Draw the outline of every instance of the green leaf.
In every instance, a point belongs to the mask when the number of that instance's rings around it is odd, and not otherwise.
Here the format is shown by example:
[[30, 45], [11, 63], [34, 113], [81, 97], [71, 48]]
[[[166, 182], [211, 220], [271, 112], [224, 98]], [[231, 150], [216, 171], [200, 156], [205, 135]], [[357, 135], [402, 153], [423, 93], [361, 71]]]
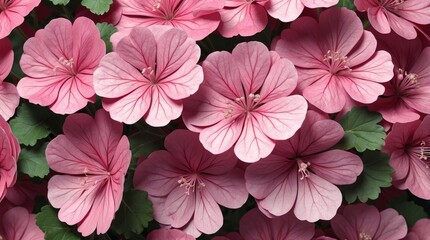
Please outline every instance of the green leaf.
[[391, 175], [395, 170], [388, 164], [389, 156], [379, 151], [366, 151], [362, 156], [363, 163], [364, 167], [363, 171], [354, 184], [346, 186], [341, 187], [345, 200], [349, 203], [355, 202], [357, 198], [362, 202], [367, 202], [369, 198], [373, 200], [379, 197], [382, 187], [387, 187], [391, 186], [392, 179]]
[[93, 13], [96, 14], [101, 15], [109, 11], [110, 6], [113, 2], [113, 0], [82, 0], [81, 4], [87, 8]]
[[39, 227], [45, 234], [45, 240], [57, 240], [59, 239], [64, 240], [78, 240], [81, 238], [74, 234], [72, 229], [66, 224], [62, 223], [58, 220], [57, 213], [50, 205], [46, 205], [41, 209], [43, 210], [36, 215], [36, 223]]
[[407, 201], [406, 196], [402, 196], [397, 198], [390, 202], [391, 203], [387, 206], [393, 208], [398, 211], [398, 213], [404, 217], [409, 228], [412, 228], [416, 222], [420, 219], [425, 218], [427, 218], [427, 215], [423, 207], [416, 204], [415, 202], [411, 201]]
[[71, 0], [49, 0], [55, 5], [67, 5], [70, 1]]
[[355, 10], [356, 8], [354, 4], [354, 0], [340, 0], [338, 4], [335, 6], [341, 7], [345, 7], [351, 10]]
[[112, 50], [112, 44], [110, 40], [111, 35], [118, 31], [117, 30], [112, 24], [104, 23], [98, 23], [96, 24], [98, 28], [102, 39], [105, 43], [107, 52], [111, 52]]
[[363, 152], [366, 150], [380, 150], [383, 146], [386, 135], [384, 128], [377, 124], [383, 119], [379, 113], [369, 111], [365, 108], [358, 108], [354, 107], [351, 111], [345, 114], [339, 121], [343, 128], [345, 132], [345, 134], [343, 138], [337, 146], [338, 147], [347, 150], [354, 148], [359, 152]]
[[40, 146], [22, 148], [19, 157], [18, 164], [18, 168], [21, 172], [26, 174], [33, 178], [34, 177], [38, 177], [42, 178], [46, 176], [49, 172], [49, 167], [46, 160], [45, 153], [47, 143]]
[[10, 121], [9, 123], [14, 134], [17, 138], [20, 144], [23, 144], [27, 146], [34, 146], [38, 140], [47, 137], [51, 132], [46, 122], [46, 120], [50, 117], [49, 110], [33, 105], [25, 104], [25, 103], [18, 107], [17, 112], [17, 116]]
[[150, 221], [152, 221], [152, 204], [147, 197], [147, 193], [142, 191], [136, 190], [131, 190], [124, 193], [123, 199], [120, 207], [116, 214], [113, 222], [111, 227], [116, 233], [120, 235], [124, 234], [126, 238], [130, 238], [134, 233], [139, 234], [143, 232], [144, 228], [147, 228]]

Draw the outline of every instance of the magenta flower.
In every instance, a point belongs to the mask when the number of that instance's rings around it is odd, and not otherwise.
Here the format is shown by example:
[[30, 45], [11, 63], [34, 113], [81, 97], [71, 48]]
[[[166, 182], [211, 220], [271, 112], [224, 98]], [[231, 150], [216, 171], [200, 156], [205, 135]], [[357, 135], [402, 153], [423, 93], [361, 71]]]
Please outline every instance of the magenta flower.
[[104, 97], [103, 102], [103, 108], [109, 112], [111, 117], [115, 120], [129, 124], [133, 124], [143, 117], [150, 126], [164, 126], [181, 115], [183, 106], [182, 99], [186, 98], [197, 91], [203, 79], [203, 70], [197, 65], [200, 55], [200, 50], [195, 41], [187, 36], [184, 31], [168, 27], [155, 26], [150, 28], [140, 27], [133, 29], [129, 36], [122, 39], [118, 44], [115, 52], [107, 54], [102, 60], [99, 67], [94, 74], [94, 85], [97, 95]]
[[124, 180], [131, 158], [127, 136], [122, 136], [122, 125], [110, 119], [108, 114], [102, 110], [98, 110], [94, 119], [86, 114], [79, 113], [68, 116], [63, 126], [63, 134], [58, 136], [47, 145], [46, 156], [50, 168], [59, 173], [51, 178], [48, 183], [48, 198], [52, 206], [60, 209], [58, 216], [59, 220], [71, 225], [78, 224], [78, 230], [83, 236], [87, 236], [97, 230], [97, 234], [106, 233], [109, 228], [122, 199]]
[[430, 144], [430, 115], [427, 115], [422, 121], [420, 120], [408, 123], [395, 123], [392, 128], [391, 132], [387, 136], [383, 150], [390, 155], [390, 164], [395, 170], [392, 176], [393, 178], [393, 184], [400, 189], [407, 189], [414, 195], [424, 199], [430, 199]]
[[201, 40], [217, 29], [220, 21], [220, 17], [218, 10], [224, 8], [225, 0], [147, 0], [143, 1], [137, 0], [117, 0], [122, 6], [122, 16], [120, 21], [116, 26], [120, 32], [113, 35], [112, 39], [114, 43], [119, 41], [122, 37], [128, 35], [134, 27], [138, 26], [167, 25], [183, 30], [192, 38], [196, 40]]
[[367, 11], [370, 23], [374, 29], [383, 34], [387, 34], [391, 32], [391, 28], [396, 33], [406, 39], [415, 39], [417, 36], [416, 28], [420, 31], [418, 24], [427, 25], [425, 24], [430, 24], [430, 0], [354, 0], [354, 3], [359, 11], [363, 12]]
[[227, 0], [224, 9], [220, 10], [221, 18], [221, 23], [218, 30], [225, 37], [232, 37], [236, 35], [247, 36], [251, 36], [263, 30], [268, 22], [267, 12], [271, 16], [284, 22], [290, 22], [298, 18], [306, 6], [310, 8], [330, 7], [338, 3], [338, 0], [326, 0], [322, 1], [308, 0]]
[[394, 66], [394, 78], [389, 82], [385, 83], [386, 89], [384, 93], [375, 103], [370, 106], [371, 110], [380, 112], [385, 120], [391, 123], [399, 122], [402, 123], [414, 121], [419, 119], [421, 113], [430, 114], [430, 73], [428, 70], [430, 67], [430, 47], [423, 48], [420, 39], [406, 40], [393, 33], [386, 35], [376, 34], [380, 48], [387, 51], [392, 55]]
[[134, 177], [135, 188], [148, 192], [154, 208], [153, 216], [161, 224], [170, 225], [175, 228], [180, 228], [188, 234], [197, 237], [202, 233], [211, 234], [219, 230], [223, 224], [223, 217], [219, 205], [229, 208], [239, 208], [244, 204], [248, 197], [243, 176], [243, 170], [235, 167], [237, 160], [232, 151], [217, 155], [212, 154], [203, 148], [198, 139], [198, 134], [185, 130], [176, 130], [167, 136], [165, 142], [165, 150], [152, 152], [137, 168]]
[[353, 205], [347, 205], [330, 221], [333, 231], [339, 239], [358, 240], [369, 240], [374, 239], [383, 240], [381, 239], [398, 240], [406, 236], [407, 232], [407, 227], [406, 222], [403, 216], [399, 215], [397, 211], [391, 208], [386, 209], [381, 212], [380, 213], [376, 207], [363, 204], [357, 204]]
[[0, 39], [7, 37], [11, 32], [15, 28], [22, 24], [24, 21], [24, 17], [28, 15], [32, 10], [40, 4], [41, 0], [0, 0]]
[[13, 134], [7, 122], [0, 116], [0, 203], [7, 193], [7, 189], [11, 187], [15, 184], [17, 176], [17, 166], [18, 156], [20, 152], [20, 146], [16, 138]]
[[5, 78], [9, 75], [13, 65], [14, 54], [12, 50], [12, 45], [10, 41], [6, 38], [0, 40], [0, 114], [6, 121], [14, 115], [16, 107], [19, 105], [19, 101], [20, 97], [16, 88], [13, 84], [4, 82]]
[[146, 239], [149, 240], [195, 240], [195, 238], [189, 235], [182, 231], [175, 229], [165, 229], [161, 228], [153, 231], [149, 233]]
[[9, 240], [39, 240], [44, 239], [44, 234], [39, 228], [36, 224], [36, 214], [31, 214], [24, 208], [20, 207], [16, 207], [9, 210], [2, 215], [0, 221], [0, 239]]
[[430, 223], [430, 219], [421, 219], [417, 221], [407, 235], [404, 240], [421, 240], [430, 239], [430, 227], [429, 229]]
[[301, 126], [306, 114], [307, 104], [303, 97], [298, 95], [288, 96], [296, 88], [297, 80], [297, 74], [293, 65], [289, 60], [281, 58], [276, 52], [269, 51], [261, 42], [250, 42], [238, 44], [231, 54], [227, 52], [217, 52], [210, 54], [203, 63], [203, 68], [205, 80], [197, 93], [186, 100], [183, 116], [183, 120], [188, 128], [193, 131], [200, 132], [200, 140], [205, 148], [214, 154], [218, 154], [226, 151], [234, 145], [234, 152], [239, 159], [246, 162], [255, 162], [271, 153], [275, 145], [275, 140], [282, 140], [290, 138]]
[[86, 106], [88, 102], [93, 102], [95, 98], [92, 75], [99, 63], [101, 58], [105, 55], [105, 45], [95, 24], [90, 19], [83, 17], [79, 17], [72, 26], [70, 21], [66, 19], [60, 18], [52, 20], [44, 29], [37, 31], [35, 37], [29, 39], [24, 45], [24, 52], [21, 59], [20, 64], [23, 71], [28, 77], [21, 79], [17, 86], [20, 96], [27, 99], [32, 103], [47, 106], [54, 112], [60, 114], [67, 114], [74, 113]]
[[332, 120], [326, 119], [321, 115], [313, 111], [309, 111], [303, 125], [291, 139], [279, 142], [272, 154], [256, 163], [250, 165], [246, 170], [245, 174], [246, 186], [249, 192], [257, 201], [260, 208], [272, 215], [281, 216], [294, 209], [294, 213], [298, 219], [313, 222], [320, 220], [329, 220], [334, 216], [342, 201], [341, 191], [333, 184], [340, 185], [351, 184], [355, 182], [357, 177], [363, 170], [362, 160], [356, 155], [346, 151], [328, 149], [337, 143], [344, 136], [344, 131], [338, 123]]
[[375, 51], [377, 43], [373, 35], [369, 31], [364, 31], [361, 21], [354, 12], [345, 8], [330, 8], [320, 14], [319, 24], [311, 17], [302, 17], [291, 24], [290, 28], [283, 31], [280, 40], [273, 44], [274, 49], [282, 56], [290, 59], [296, 66], [299, 78], [298, 89], [309, 102], [324, 112], [333, 113], [341, 111], [347, 103], [353, 100], [358, 102], [368, 104], [376, 101], [378, 96], [384, 93], [385, 88], [381, 83], [389, 81], [393, 76], [393, 66], [390, 55], [384, 51]]
[[243, 216], [240, 221], [240, 233], [243, 239], [250, 240], [260, 240], [265, 239], [282, 240], [286, 239], [309, 240], [313, 237], [315, 232], [315, 228], [313, 224], [308, 222], [303, 221], [299, 221], [293, 214], [287, 214], [281, 217], [272, 218], [268, 218], [264, 215], [257, 209], [252, 209]]

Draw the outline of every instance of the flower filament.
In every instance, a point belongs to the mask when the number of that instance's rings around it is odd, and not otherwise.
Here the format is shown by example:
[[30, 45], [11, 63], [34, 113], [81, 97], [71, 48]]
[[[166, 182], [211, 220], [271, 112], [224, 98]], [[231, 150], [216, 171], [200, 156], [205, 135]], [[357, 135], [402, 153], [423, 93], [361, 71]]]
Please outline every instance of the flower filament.
[[379, 0], [379, 5], [384, 8], [390, 10], [398, 10], [401, 5], [406, 1], [404, 0]]
[[[190, 192], [195, 192], [196, 188], [198, 189], [196, 190], [202, 190], [205, 186], [204, 182], [195, 174], [191, 174], [193, 175], [182, 176], [178, 181], [180, 187], [184, 187], [186, 191], [185, 192], [186, 195], [190, 195]], [[197, 184], [197, 188], [196, 186]]]
[[351, 71], [351, 69], [348, 65], [348, 60], [347, 56], [342, 55], [342, 53], [338, 51], [336, 51], [328, 50], [326, 54], [324, 56], [323, 61], [326, 62], [328, 69], [332, 74], [336, 74], [344, 70]]
[[396, 71], [398, 72], [396, 77], [397, 81], [398, 88], [404, 91], [407, 90], [414, 89], [419, 86], [418, 75], [414, 73], [409, 73], [404, 70], [400, 68]]
[[368, 234], [365, 232], [360, 232], [359, 235], [359, 239], [362, 240], [372, 240], [372, 236]]
[[54, 67], [53, 71], [56, 72], [57, 72], [60, 70], [65, 70], [65, 72], [73, 76], [75, 76], [77, 73], [75, 69], [75, 63], [73, 58], [67, 59], [63, 57], [60, 57], [58, 61], [61, 65], [62, 66], [58, 66]]
[[306, 163], [300, 160], [297, 160], [298, 168], [298, 173], [302, 174], [301, 175], [300, 180], [302, 180], [306, 177], [307, 179], [310, 175], [309, 172], [307, 168], [312, 164], [309, 162]]

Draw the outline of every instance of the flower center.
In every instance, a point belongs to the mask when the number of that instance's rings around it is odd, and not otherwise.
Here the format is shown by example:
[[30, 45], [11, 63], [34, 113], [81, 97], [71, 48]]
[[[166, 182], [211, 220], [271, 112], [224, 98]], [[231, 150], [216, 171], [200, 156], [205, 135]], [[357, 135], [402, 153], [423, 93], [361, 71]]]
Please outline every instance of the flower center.
[[151, 67], [146, 67], [148, 68], [144, 68], [141, 73], [142, 73], [143, 76], [151, 82], [153, 83], [157, 83], [157, 81], [155, 75], [155, 69]]
[[348, 63], [347, 56], [342, 55], [342, 53], [338, 51], [336, 51], [328, 50], [326, 54], [324, 56], [323, 61], [326, 62], [328, 69], [332, 74], [336, 74], [340, 72], [345, 70], [347, 71], [351, 71], [350, 66], [349, 68]]
[[359, 235], [359, 239], [362, 240], [372, 240], [372, 236], [368, 234], [365, 232], [360, 232]]
[[302, 180], [306, 177], [307, 179], [310, 175], [309, 174], [309, 172], [307, 168], [312, 164], [309, 162], [306, 163], [300, 160], [297, 160], [298, 168], [298, 173], [302, 174], [301, 175], [300, 181], [301, 180]]
[[380, 6], [386, 9], [391, 10], [398, 10], [405, 1], [406, 0], [378, 0]]
[[396, 81], [397, 87], [400, 92], [402, 92], [413, 89], [417, 88], [419, 86], [418, 75], [414, 73], [409, 73], [404, 70], [400, 68], [397, 70]]
[[185, 192], [186, 195], [190, 195], [190, 191], [193, 192], [195, 192], [196, 188], [198, 189], [196, 190], [202, 190], [205, 186], [204, 182], [199, 178], [197, 174], [192, 174], [190, 175], [182, 176], [178, 181], [180, 187], [184, 187], [186, 191]]
[[63, 57], [60, 57], [58, 61], [60, 64], [60, 66], [58, 66], [54, 67], [53, 71], [57, 73], [58, 72], [60, 72], [68, 74], [72, 76], [75, 76], [77, 73], [75, 67], [74, 59], [73, 58], [67, 59]]
[[165, 4], [165, 1], [161, 0], [155, 0], [152, 6], [152, 10], [153, 12], [157, 12], [161, 14], [165, 20], [169, 21], [173, 19], [175, 16], [177, 11], [182, 4], [182, 1], [180, 1], [180, 3], [173, 5], [175, 4]]

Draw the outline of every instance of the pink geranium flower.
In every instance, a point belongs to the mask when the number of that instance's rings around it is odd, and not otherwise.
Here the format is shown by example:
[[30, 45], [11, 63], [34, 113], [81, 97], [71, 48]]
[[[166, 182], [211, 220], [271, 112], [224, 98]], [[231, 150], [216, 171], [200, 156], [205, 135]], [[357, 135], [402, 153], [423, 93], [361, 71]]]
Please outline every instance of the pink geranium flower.
[[6, 121], [14, 115], [16, 107], [19, 105], [19, 95], [15, 86], [10, 83], [4, 82], [5, 79], [9, 74], [13, 66], [14, 54], [12, 50], [12, 45], [10, 41], [6, 38], [0, 40], [0, 114]]
[[384, 93], [375, 103], [370, 106], [371, 110], [380, 112], [385, 120], [391, 123], [399, 122], [402, 123], [414, 121], [420, 119], [420, 113], [430, 114], [430, 73], [428, 70], [430, 67], [430, 47], [423, 48], [420, 39], [406, 40], [393, 33], [386, 35], [376, 34], [379, 48], [386, 50], [392, 55], [394, 66], [394, 78], [389, 82], [385, 83], [386, 89]]
[[427, 115], [422, 121], [420, 120], [408, 123], [398, 123], [394, 124], [391, 131], [387, 136], [383, 150], [390, 155], [390, 164], [395, 170], [393, 177], [393, 184], [400, 189], [407, 189], [416, 196], [426, 199], [430, 199], [430, 126], [430, 115]]
[[247, 36], [251, 36], [263, 30], [266, 26], [268, 22], [267, 12], [271, 15], [271, 16], [284, 22], [290, 22], [296, 19], [301, 14], [305, 7], [313, 8], [328, 7], [332, 6], [338, 3], [338, 0], [326, 0], [322, 1], [308, 0], [226, 0], [225, 8], [220, 11], [221, 17], [221, 23], [218, 30], [225, 37], [232, 37], [236, 35]]
[[194, 237], [189, 235], [182, 231], [175, 229], [157, 229], [148, 234], [147, 238], [145, 239], [150, 240], [195, 240], [195, 238]]
[[275, 141], [290, 138], [300, 127], [306, 115], [307, 104], [304, 98], [298, 95], [288, 96], [295, 89], [297, 82], [297, 73], [292, 63], [286, 59], [281, 59], [277, 53], [270, 51], [260, 42], [250, 42], [237, 45], [231, 54], [227, 52], [215, 52], [209, 55], [203, 63], [205, 81], [196, 94], [186, 100], [183, 116], [183, 120], [188, 128], [193, 131], [200, 132], [200, 140], [205, 148], [214, 154], [218, 154], [226, 151], [234, 145], [234, 152], [239, 159], [246, 162], [255, 162], [271, 153], [275, 145]]
[[58, 136], [47, 145], [46, 156], [50, 168], [59, 173], [51, 178], [48, 183], [48, 198], [52, 206], [60, 209], [58, 216], [59, 220], [71, 225], [78, 224], [78, 230], [83, 236], [87, 236], [97, 230], [97, 234], [106, 233], [109, 228], [122, 199], [125, 175], [130, 164], [131, 154], [127, 137], [122, 135], [122, 125], [110, 119], [108, 114], [102, 110], [98, 110], [94, 119], [88, 115], [79, 113], [68, 116], [63, 126], [64, 134]]
[[20, 207], [16, 207], [9, 210], [2, 215], [0, 221], [0, 239], [9, 240], [39, 240], [44, 239], [44, 234], [39, 228], [36, 224], [36, 214], [31, 214], [24, 208]]
[[303, 125], [291, 139], [279, 142], [272, 154], [258, 162], [250, 165], [245, 171], [246, 186], [250, 194], [256, 198], [260, 208], [275, 216], [282, 216], [294, 208], [294, 213], [298, 219], [313, 222], [320, 220], [329, 220], [334, 216], [342, 201], [341, 191], [333, 184], [340, 185], [351, 184], [355, 182], [358, 175], [362, 172], [363, 166], [361, 159], [356, 155], [346, 151], [328, 149], [337, 143], [344, 136], [344, 129], [335, 121], [326, 119], [321, 115], [313, 111], [309, 111]]
[[379, 212], [376, 207], [363, 204], [356, 204], [354, 205], [348, 205], [333, 218], [330, 222], [334, 232], [339, 239], [358, 240], [365, 240], [369, 239], [382, 240], [382, 239], [397, 240], [401, 239], [407, 235], [407, 227], [406, 222], [403, 216], [399, 215], [397, 211], [391, 208]]
[[113, 119], [128, 124], [132, 124], [144, 117], [146, 122], [152, 126], [164, 126], [181, 115], [183, 106], [182, 99], [186, 98], [197, 91], [203, 79], [203, 70], [197, 65], [200, 55], [200, 50], [195, 41], [187, 36], [184, 31], [164, 26], [155, 26], [150, 28], [140, 27], [135, 28], [130, 34], [119, 42], [115, 52], [107, 54], [102, 60], [99, 67], [94, 74], [94, 85], [97, 95], [104, 97], [103, 106], [110, 114]]
[[40, 4], [41, 0], [0, 0], [0, 39], [7, 37], [11, 32], [15, 28], [20, 25], [24, 22], [24, 17], [28, 15], [32, 10]]
[[18, 156], [20, 152], [20, 146], [16, 138], [13, 134], [7, 122], [0, 115], [0, 203], [7, 193], [7, 189], [11, 187], [15, 184], [17, 176], [17, 166]]
[[128, 35], [132, 29], [137, 26], [168, 25], [183, 30], [192, 38], [196, 40], [201, 40], [214, 31], [218, 26], [220, 21], [220, 17], [218, 10], [224, 8], [225, 0], [148, 0], [144, 1], [136, 0], [118, 0], [122, 8], [122, 16], [120, 21], [116, 26], [119, 31], [113, 35], [112, 39], [114, 43], [119, 41], [122, 37]]
[[244, 204], [248, 197], [243, 176], [243, 170], [236, 167], [237, 160], [232, 151], [217, 155], [212, 154], [203, 148], [198, 139], [198, 134], [185, 130], [176, 130], [167, 136], [165, 142], [165, 150], [152, 152], [137, 168], [134, 179], [134, 185], [138, 189], [148, 192], [154, 208], [154, 218], [161, 224], [170, 225], [175, 228], [181, 228], [185, 232], [197, 238], [201, 233], [212, 234], [219, 230], [223, 224], [223, 216], [219, 205], [229, 208], [239, 208]]
[[363, 12], [367, 10], [369, 21], [374, 29], [383, 34], [391, 33], [391, 29], [396, 33], [406, 39], [413, 39], [417, 37], [416, 29], [420, 30], [418, 24], [427, 25], [425, 24], [430, 24], [430, 0], [354, 0], [354, 3], [359, 11]]
[[101, 58], [105, 55], [105, 45], [95, 24], [89, 18], [81, 17], [76, 20], [73, 24], [67, 19], [60, 18], [52, 20], [44, 29], [37, 31], [35, 37], [29, 39], [24, 45], [24, 52], [21, 59], [20, 64], [23, 71], [28, 77], [21, 79], [17, 86], [20, 96], [27, 99], [32, 103], [47, 106], [54, 112], [60, 114], [67, 114], [74, 113], [86, 106], [88, 102], [93, 102], [95, 98], [92, 75], [99, 63]]
[[430, 223], [430, 219], [421, 219], [417, 221], [409, 232], [404, 240], [423, 240], [430, 239], [430, 227], [429, 229]]
[[299, 240], [309, 240], [313, 237], [315, 232], [315, 228], [313, 224], [308, 222], [300, 221], [292, 214], [287, 214], [281, 217], [272, 218], [268, 218], [257, 209], [252, 209], [243, 216], [240, 221], [240, 233], [243, 239], [250, 240], [264, 240], [268, 239], [279, 240], [295, 239]]
[[390, 55], [384, 51], [375, 51], [377, 43], [373, 35], [369, 31], [364, 31], [361, 21], [354, 12], [345, 8], [331, 8], [320, 13], [319, 24], [311, 17], [302, 17], [291, 24], [290, 28], [283, 31], [280, 39], [273, 44], [273, 48], [282, 56], [290, 59], [296, 66], [299, 76], [298, 91], [312, 104], [327, 113], [339, 112], [347, 103], [353, 100], [362, 103], [368, 104], [376, 101], [378, 96], [384, 93], [385, 88], [381, 83], [389, 81], [393, 76], [393, 66]]

